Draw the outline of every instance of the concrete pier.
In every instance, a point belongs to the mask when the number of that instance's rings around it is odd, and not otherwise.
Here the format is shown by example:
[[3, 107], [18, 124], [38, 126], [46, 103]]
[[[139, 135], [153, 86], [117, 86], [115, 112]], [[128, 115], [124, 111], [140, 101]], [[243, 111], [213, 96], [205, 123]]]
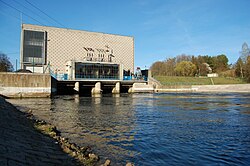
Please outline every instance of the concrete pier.
[[92, 88], [91, 93], [92, 95], [101, 94], [102, 93], [101, 86], [101, 82], [98, 82], [96, 83], [94, 88]]
[[116, 86], [112, 89], [112, 93], [115, 94], [119, 94], [120, 92], [120, 82], [118, 82], [114, 85]]
[[74, 90], [78, 92], [79, 94], [80, 90], [80, 86], [79, 82], [75, 82], [75, 85]]
[[150, 93], [154, 92], [154, 88], [153, 85], [151, 85], [144, 83], [134, 83], [132, 87], [130, 88], [129, 88], [128, 92], [131, 93], [141, 93], [139, 92], [146, 93]]

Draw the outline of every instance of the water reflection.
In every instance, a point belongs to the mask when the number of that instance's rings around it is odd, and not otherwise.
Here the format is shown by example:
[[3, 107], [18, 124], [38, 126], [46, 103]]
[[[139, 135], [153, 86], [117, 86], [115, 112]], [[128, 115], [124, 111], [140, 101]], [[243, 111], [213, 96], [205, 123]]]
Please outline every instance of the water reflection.
[[11, 100], [9, 101], [19, 106], [20, 109], [24, 111], [31, 110], [35, 117], [45, 120], [57, 126], [60, 131], [61, 129], [63, 137], [68, 137], [71, 141], [83, 146], [89, 145], [99, 153], [106, 157], [111, 158], [117, 163], [121, 162], [125, 155], [132, 157], [135, 152], [125, 149], [132, 146], [133, 146], [134, 135], [135, 133], [133, 132], [135, 123], [134, 111], [131, 107], [131, 103], [124, 97], [120, 98], [120, 95], [115, 95], [111, 97], [102, 97], [98, 96], [92, 97], [80, 97], [77, 95], [72, 96], [63, 96], [52, 99], [31, 99]]
[[24, 99], [20, 100], [14, 99], [8, 100], [25, 111], [31, 109], [34, 115], [40, 119], [43, 119], [57, 126], [62, 131], [62, 135], [71, 139], [71, 141], [83, 146], [90, 145], [104, 159], [109, 157], [114, 165], [119, 165], [123, 164], [127, 161], [131, 161], [138, 165], [217, 165], [235, 165], [233, 164], [248, 165], [250, 162], [250, 113], [249, 94], [193, 94], [172, 93], [168, 94], [125, 94], [89, 97], [69, 96], [60, 96], [53, 99]]

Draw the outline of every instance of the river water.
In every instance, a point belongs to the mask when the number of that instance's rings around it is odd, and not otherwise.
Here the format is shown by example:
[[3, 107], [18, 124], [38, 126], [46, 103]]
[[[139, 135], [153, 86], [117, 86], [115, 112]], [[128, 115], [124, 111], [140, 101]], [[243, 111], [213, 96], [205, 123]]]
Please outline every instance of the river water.
[[93, 151], [100, 155], [102, 163], [106, 159], [111, 159], [113, 165], [125, 165], [126, 162], [131, 162], [137, 165], [245, 165], [250, 165], [250, 94], [221, 94], [177, 93], [170, 93], [168, 94], [123, 94], [116, 96], [107, 95], [100, 97], [58, 96], [51, 99], [9, 99], [8, 101], [12, 103], [24, 112], [30, 110], [38, 118], [53, 124], [61, 131], [63, 136], [76, 143], [81, 146], [88, 146], [92, 147]]

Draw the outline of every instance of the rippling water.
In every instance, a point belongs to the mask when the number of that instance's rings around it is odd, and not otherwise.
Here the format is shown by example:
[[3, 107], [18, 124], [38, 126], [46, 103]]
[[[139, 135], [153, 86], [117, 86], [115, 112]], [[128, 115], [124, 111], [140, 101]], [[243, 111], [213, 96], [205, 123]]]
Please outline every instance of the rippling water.
[[100, 154], [102, 161], [108, 158], [116, 165], [124, 164], [128, 161], [132, 162], [136, 165], [250, 165], [250, 94], [221, 94], [172, 93], [168, 94], [140, 94], [96, 97], [62, 96], [56, 97], [52, 99], [10, 99], [9, 101], [24, 111], [32, 110], [33, 114], [38, 118], [43, 119], [57, 126], [62, 131], [62, 135], [81, 146], [90, 145], [97, 154]]

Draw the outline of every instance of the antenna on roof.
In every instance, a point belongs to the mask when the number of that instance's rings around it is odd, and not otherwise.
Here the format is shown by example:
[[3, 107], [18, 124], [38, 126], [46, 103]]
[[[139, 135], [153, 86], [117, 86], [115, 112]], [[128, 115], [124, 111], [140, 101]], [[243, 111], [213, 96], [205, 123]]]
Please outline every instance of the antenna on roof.
[[20, 20], [21, 26], [22, 28], [23, 21], [22, 16], [22, 12], [20, 12]]

